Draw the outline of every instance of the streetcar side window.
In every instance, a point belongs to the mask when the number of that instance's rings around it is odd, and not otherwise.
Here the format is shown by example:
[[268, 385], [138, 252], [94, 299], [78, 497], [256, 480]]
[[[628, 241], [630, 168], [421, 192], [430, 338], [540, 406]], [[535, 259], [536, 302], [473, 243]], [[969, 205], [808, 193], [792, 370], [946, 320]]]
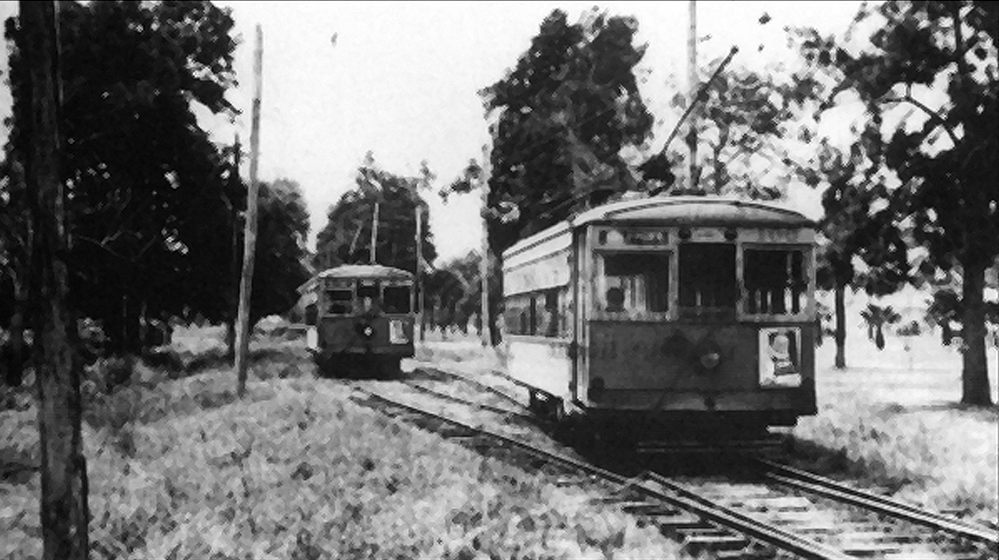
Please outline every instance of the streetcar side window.
[[547, 289], [531, 293], [508, 296], [504, 303], [504, 319], [508, 334], [516, 335], [539, 336], [554, 338], [566, 336], [569, 331], [570, 315], [567, 287]]
[[804, 251], [792, 249], [753, 249], [745, 248], [743, 258], [744, 262], [743, 279], [747, 297], [743, 304], [744, 312], [752, 314], [799, 314], [805, 309], [808, 280], [804, 264]]
[[734, 245], [722, 243], [686, 243], [679, 246], [679, 279], [678, 294], [681, 314], [712, 315], [734, 313], [738, 294], [736, 275], [736, 249]]
[[384, 310], [387, 313], [409, 313], [411, 310], [411, 303], [410, 290], [409, 286], [402, 285], [396, 286], [385, 286], [383, 294]]
[[326, 307], [326, 313], [332, 315], [341, 315], [350, 314], [352, 311], [353, 291], [349, 289], [329, 289], [325, 291]]
[[603, 254], [603, 275], [601, 289], [598, 295], [600, 305], [604, 311], [629, 313], [636, 312], [664, 312], [668, 310], [669, 292], [669, 255], [665, 253], [641, 253]]

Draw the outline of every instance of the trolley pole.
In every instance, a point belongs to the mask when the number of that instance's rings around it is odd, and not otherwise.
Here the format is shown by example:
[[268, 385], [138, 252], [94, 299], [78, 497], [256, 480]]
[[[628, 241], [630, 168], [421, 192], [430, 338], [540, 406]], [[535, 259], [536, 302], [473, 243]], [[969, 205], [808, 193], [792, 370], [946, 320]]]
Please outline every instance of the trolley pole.
[[255, 255], [255, 245], [257, 229], [257, 207], [258, 179], [260, 114], [262, 81], [262, 30], [259, 23], [256, 27], [256, 43], [254, 61], [254, 89], [252, 105], [250, 148], [250, 182], [247, 200], [247, 210], [244, 231], [244, 253], [242, 275], [240, 285], [240, 299], [238, 311], [235, 366], [237, 374], [237, 393], [241, 399], [245, 393], [247, 374], [247, 357], [249, 342], [249, 326], [250, 306]]
[[489, 244], [488, 239], [488, 221], [487, 217], [490, 169], [490, 155], [487, 143], [482, 147], [483, 155], [480, 178], [482, 227], [480, 270], [481, 286], [481, 305], [480, 314], [481, 326], [480, 333], [482, 346], [486, 347], [491, 344], [490, 331], [490, 317], [488, 299], [489, 290], [488, 277]]
[[689, 166], [690, 182], [689, 188], [694, 191], [698, 185], [699, 173], [697, 161], [697, 127], [698, 123], [697, 110], [694, 106], [697, 102], [698, 85], [697, 64], [696, 0], [689, 0], [689, 25], [687, 51], [688, 57], [688, 78], [689, 98], [688, 105], [691, 109], [687, 140], [690, 158]]
[[376, 259], [376, 251], [379, 217], [379, 202], [376, 200], [373, 211], [373, 219], [371, 240], [370, 247], [370, 264], [377, 264]]

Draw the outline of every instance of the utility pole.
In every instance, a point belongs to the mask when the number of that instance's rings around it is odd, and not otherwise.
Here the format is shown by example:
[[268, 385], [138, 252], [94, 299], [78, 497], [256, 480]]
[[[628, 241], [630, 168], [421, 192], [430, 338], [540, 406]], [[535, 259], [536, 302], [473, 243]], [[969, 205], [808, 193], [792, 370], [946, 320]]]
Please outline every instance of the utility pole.
[[247, 200], [246, 222], [244, 228], [244, 253], [242, 275], [240, 285], [240, 298], [238, 314], [237, 345], [235, 364], [237, 375], [237, 393], [241, 399], [245, 393], [247, 374], [247, 357], [249, 342], [249, 322], [257, 227], [257, 208], [259, 148], [259, 137], [262, 77], [262, 27], [257, 23], [256, 30], [256, 41], [254, 61], [254, 88], [252, 104], [250, 147], [250, 182]]
[[697, 102], [697, 94], [699, 88], [697, 70], [697, 56], [696, 7], [696, 0], [689, 0], [689, 25], [687, 50], [688, 58], [688, 80], [689, 96], [688, 105], [691, 109], [687, 138], [690, 160], [689, 164], [690, 180], [689, 188], [693, 191], [697, 189], [699, 176], [697, 160], [697, 127], [698, 123], [697, 110], [694, 106]]
[[[226, 345], [229, 360], [235, 360], [235, 349], [236, 329], [240, 298], [239, 297], [240, 262], [239, 257], [239, 232], [240, 226], [239, 209], [231, 196], [230, 199], [232, 243], [230, 265], [230, 279], [233, 283], [232, 289], [229, 293], [229, 317], [227, 322]], [[241, 145], [238, 132], [234, 140], [234, 150], [231, 175], [229, 182], [229, 190], [232, 195], [236, 195], [235, 190], [239, 184], [239, 177], [241, 157]]]
[[70, 343], [77, 323], [68, 303], [68, 269], [64, 260], [69, 247], [65, 222], [65, 194], [60, 171], [60, 102], [58, 4], [52, 1], [32, 2], [22, 0], [18, 6], [23, 35], [18, 40], [29, 74], [29, 111], [26, 179], [33, 226], [30, 294], [36, 311], [32, 314], [37, 391], [41, 481], [40, 516], [44, 560], [85, 560], [88, 556], [88, 484], [81, 432], [81, 407], [79, 366]]
[[481, 306], [480, 311], [481, 327], [480, 332], [482, 347], [491, 346], [490, 329], [490, 318], [488, 300], [488, 263], [489, 259], [488, 222], [487, 217], [490, 170], [490, 154], [488, 144], [484, 144], [482, 150], [483, 155], [480, 178], [482, 229], [480, 269], [481, 287]]
[[417, 192], [416, 197], [416, 240], [416, 286], [418, 298], [418, 319], [419, 321], [418, 340], [423, 343], [425, 339], [424, 310], [424, 299], [422, 278], [423, 270], [422, 243], [422, 199]]
[[378, 230], [379, 214], [379, 202], [376, 200], [373, 211], [373, 216], [372, 231], [370, 247], [370, 264], [377, 264], [376, 257], [376, 250]]

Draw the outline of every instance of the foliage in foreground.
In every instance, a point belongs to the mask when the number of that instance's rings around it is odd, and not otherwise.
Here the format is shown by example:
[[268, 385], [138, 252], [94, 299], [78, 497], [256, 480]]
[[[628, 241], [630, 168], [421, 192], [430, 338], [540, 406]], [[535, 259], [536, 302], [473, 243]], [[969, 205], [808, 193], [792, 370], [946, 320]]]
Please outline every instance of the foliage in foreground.
[[[107, 412], [91, 418], [84, 431], [90, 477], [92, 558], [246, 558], [384, 557], [389, 558], [473, 558], [482, 555], [500, 558], [677, 557], [679, 552], [652, 527], [639, 527], [616, 511], [592, 504], [583, 492], [559, 488], [541, 474], [525, 472], [475, 454], [351, 403], [348, 387], [301, 377], [250, 383], [247, 400], [234, 403], [231, 376], [213, 371], [151, 387], [127, 387]], [[37, 502], [37, 476], [15, 483], [0, 482], [5, 505], [0, 510], [0, 556], [32, 559], [40, 554]], [[20, 429], [1, 433], [0, 449], [15, 448], [30, 455], [35, 433], [29, 411], [3, 413], [18, 416]], [[280, 355], [262, 360], [253, 370], [254, 377], [284, 377], [302, 372]]]

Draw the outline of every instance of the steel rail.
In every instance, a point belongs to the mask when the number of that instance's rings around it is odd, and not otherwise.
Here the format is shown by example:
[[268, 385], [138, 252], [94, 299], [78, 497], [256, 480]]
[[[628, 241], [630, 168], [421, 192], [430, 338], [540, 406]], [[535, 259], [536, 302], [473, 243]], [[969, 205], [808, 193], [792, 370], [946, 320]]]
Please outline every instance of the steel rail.
[[500, 414], [511, 416], [534, 423], [536, 421], [535, 417], [515, 411], [489, 405], [478, 403], [458, 397], [434, 390], [411, 381], [406, 381], [405, 384], [419, 391], [445, 400]]
[[827, 478], [767, 460], [759, 459], [757, 461], [764, 469], [764, 476], [779, 483], [873, 511], [961, 536], [961, 537], [993, 545], [999, 545], [999, 532], [948, 516], [926, 510], [917, 506], [847, 486]]
[[361, 392], [374, 399], [416, 414], [421, 414], [466, 430], [480, 434], [527, 452], [536, 457], [589, 474], [594, 475], [645, 495], [684, 509], [719, 524], [808, 559], [821, 560], [855, 560], [851, 555], [813, 540], [807, 539], [757, 520], [726, 507], [721, 506], [678, 485], [655, 473], [645, 472], [643, 476], [650, 479], [656, 484], [669, 490], [669, 494], [660, 490], [640, 477], [630, 478], [608, 470], [561, 454], [540, 449], [531, 444], [478, 427], [471, 426], [462, 422], [397, 401], [370, 390], [354, 386], [354, 390]]
[[514, 404], [520, 408], [527, 409], [527, 407], [514, 397], [506, 392], [497, 388], [484, 383], [453, 372], [447, 371], [435, 366], [433, 367], [424, 367], [419, 369], [428, 370], [460, 381], [474, 386], [496, 395], [501, 398]]

